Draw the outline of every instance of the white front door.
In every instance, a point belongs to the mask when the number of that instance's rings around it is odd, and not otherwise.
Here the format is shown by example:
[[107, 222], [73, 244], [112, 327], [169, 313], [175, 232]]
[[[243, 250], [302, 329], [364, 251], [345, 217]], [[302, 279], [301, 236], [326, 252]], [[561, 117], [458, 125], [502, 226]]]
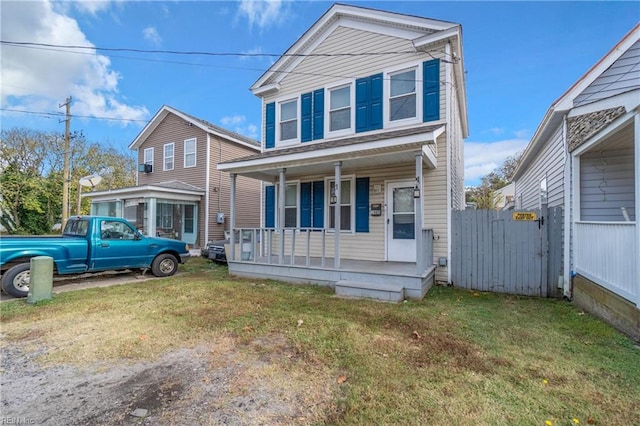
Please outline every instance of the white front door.
[[386, 216], [387, 261], [416, 262], [415, 216], [414, 183], [410, 182], [401, 182], [387, 183], [386, 192]]
[[181, 240], [191, 245], [195, 244], [196, 237], [197, 231], [197, 206], [190, 204], [185, 204], [181, 207], [183, 208], [182, 232], [182, 236]]

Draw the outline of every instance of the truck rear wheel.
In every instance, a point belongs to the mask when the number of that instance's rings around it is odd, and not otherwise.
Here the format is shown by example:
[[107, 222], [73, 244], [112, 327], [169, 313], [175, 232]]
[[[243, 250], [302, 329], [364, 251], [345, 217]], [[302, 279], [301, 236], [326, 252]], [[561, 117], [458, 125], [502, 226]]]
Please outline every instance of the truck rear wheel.
[[27, 297], [28, 295], [30, 280], [30, 263], [22, 263], [12, 267], [6, 271], [2, 278], [2, 290], [9, 295], [16, 297]]
[[173, 275], [177, 272], [178, 266], [178, 261], [175, 256], [165, 253], [157, 256], [152, 263], [151, 268], [153, 275], [159, 277], [164, 277]]

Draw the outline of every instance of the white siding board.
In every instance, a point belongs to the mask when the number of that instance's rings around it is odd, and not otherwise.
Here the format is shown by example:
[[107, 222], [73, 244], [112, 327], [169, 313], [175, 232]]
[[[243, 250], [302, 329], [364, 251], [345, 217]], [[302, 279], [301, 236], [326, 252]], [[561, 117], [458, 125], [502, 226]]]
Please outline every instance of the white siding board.
[[562, 136], [562, 125], [559, 125], [553, 134], [544, 144], [541, 150], [522, 176], [516, 183], [516, 199], [522, 197], [522, 204], [520, 208], [525, 209], [530, 209], [539, 208], [539, 191], [540, 181], [546, 174], [547, 180], [547, 187], [548, 207], [564, 205], [564, 187], [563, 183], [564, 171], [564, 142]]
[[621, 207], [625, 207], [631, 219], [635, 221], [635, 196], [633, 150], [585, 154], [581, 156], [580, 167], [580, 217], [582, 221], [624, 221]]
[[574, 106], [579, 106], [632, 90], [640, 87], [640, 40], [633, 45], [617, 60], [590, 85], [579, 95], [574, 99]]

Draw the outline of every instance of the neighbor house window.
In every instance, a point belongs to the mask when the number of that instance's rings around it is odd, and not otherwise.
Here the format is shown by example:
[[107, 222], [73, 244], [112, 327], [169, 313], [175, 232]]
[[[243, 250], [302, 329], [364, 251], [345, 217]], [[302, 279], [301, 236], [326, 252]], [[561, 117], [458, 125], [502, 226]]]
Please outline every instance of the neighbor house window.
[[143, 162], [144, 164], [153, 165], [154, 148], [147, 148], [145, 149], [144, 150], [144, 160]]
[[548, 202], [547, 184], [547, 180], [546, 175], [544, 178], [540, 180], [540, 188], [539, 193], [540, 207]]
[[191, 138], [193, 139], [188, 139], [184, 141], [184, 168], [192, 167], [196, 167], [196, 138]]
[[330, 131], [334, 131], [348, 129], [351, 127], [351, 97], [350, 86], [345, 86], [339, 88], [333, 89], [329, 91], [330, 95], [330, 113], [329, 111], [330, 119]]
[[284, 228], [297, 228], [298, 210], [298, 184], [287, 184], [285, 191], [285, 221]]
[[174, 168], [174, 143], [164, 144], [164, 170], [166, 171], [173, 170]]
[[329, 188], [328, 197], [329, 205], [328, 212], [329, 216], [328, 221], [329, 229], [335, 229], [335, 209], [337, 206], [340, 210], [340, 230], [345, 231], [352, 231], [352, 180], [341, 180], [341, 186], [340, 197], [335, 204], [331, 204], [331, 198], [334, 193], [335, 195], [335, 181], [329, 181]]
[[157, 203], [156, 227], [164, 230], [171, 230], [173, 227], [173, 205], [166, 203]]
[[298, 103], [297, 99], [280, 103], [280, 139], [281, 141], [297, 139], [298, 121]]
[[416, 117], [416, 107], [417, 103], [416, 92], [416, 69], [406, 70], [396, 73], [390, 75], [389, 113], [389, 120], [392, 121]]

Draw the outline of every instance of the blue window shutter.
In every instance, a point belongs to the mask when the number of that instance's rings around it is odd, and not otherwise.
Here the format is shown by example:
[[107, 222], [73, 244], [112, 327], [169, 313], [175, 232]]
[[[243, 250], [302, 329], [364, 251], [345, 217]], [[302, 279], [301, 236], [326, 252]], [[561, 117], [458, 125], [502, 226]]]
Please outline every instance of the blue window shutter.
[[382, 129], [383, 125], [383, 76], [381, 73], [370, 77], [370, 87], [369, 110], [369, 130]]
[[369, 78], [356, 79], [356, 132], [363, 132], [369, 130], [368, 108], [369, 104]]
[[306, 93], [301, 96], [301, 141], [304, 142], [312, 141], [312, 92]]
[[439, 120], [440, 116], [440, 107], [439, 103], [440, 97], [440, 83], [439, 60], [437, 59], [423, 62], [423, 121], [425, 122]]
[[265, 187], [265, 228], [274, 228], [275, 224], [275, 186], [271, 185]]
[[313, 212], [313, 228], [324, 228], [324, 181], [314, 181], [312, 185]]
[[356, 232], [369, 232], [369, 177], [363, 178], [356, 178], [356, 209], [355, 218]]
[[307, 228], [312, 226], [312, 186], [311, 182], [304, 182], [300, 184], [300, 227]]
[[318, 89], [313, 92], [313, 140], [323, 139], [324, 131], [324, 89]]
[[266, 135], [265, 148], [273, 148], [275, 145], [275, 103], [273, 102], [266, 105], [266, 122], [265, 129]]

